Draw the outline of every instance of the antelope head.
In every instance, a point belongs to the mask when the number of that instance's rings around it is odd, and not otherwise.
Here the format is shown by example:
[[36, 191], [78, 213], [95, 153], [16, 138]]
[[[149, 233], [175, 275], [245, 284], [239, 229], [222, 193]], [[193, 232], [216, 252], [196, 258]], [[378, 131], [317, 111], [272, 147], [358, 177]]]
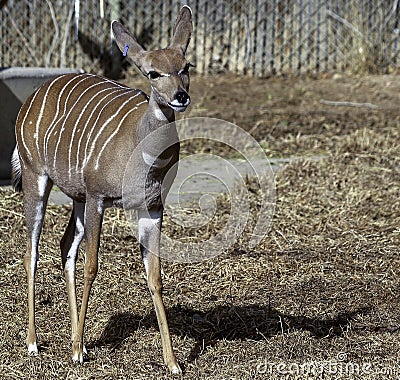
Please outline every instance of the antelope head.
[[151, 88], [151, 97], [161, 106], [170, 108], [175, 111], [180, 112], [185, 111], [190, 102], [190, 98], [188, 93], [189, 87], [189, 69], [192, 65], [186, 60], [185, 55], [192, 31], [192, 15], [189, 7], [183, 6], [179, 14], [174, 27], [172, 40], [170, 44], [167, 48], [153, 51], [147, 51], [138, 43], [133, 35], [121, 24], [115, 20], [112, 24], [112, 28], [117, 44], [121, 51], [131, 59], [142, 74], [149, 79]]

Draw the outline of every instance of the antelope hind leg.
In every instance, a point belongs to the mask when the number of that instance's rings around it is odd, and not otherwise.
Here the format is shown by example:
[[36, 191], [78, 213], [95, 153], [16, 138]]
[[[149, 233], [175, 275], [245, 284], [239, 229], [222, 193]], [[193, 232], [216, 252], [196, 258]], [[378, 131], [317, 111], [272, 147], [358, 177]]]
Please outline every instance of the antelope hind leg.
[[37, 339], [35, 320], [35, 279], [39, 254], [38, 247], [48, 197], [52, 184], [47, 175], [43, 175], [39, 176], [27, 169], [23, 173], [23, 181], [27, 184], [24, 188], [24, 207], [28, 239], [26, 251], [24, 259], [24, 267], [27, 275], [28, 285], [28, 305], [29, 315], [27, 340], [28, 354], [38, 354]]
[[[76, 264], [79, 246], [84, 236], [84, 225], [85, 203], [74, 201], [73, 208], [69, 223], [60, 244], [62, 259], [62, 263], [65, 277], [68, 296], [68, 300], [71, 323], [71, 337], [73, 343], [75, 340], [78, 328], [78, 312], [76, 290], [76, 282], [75, 278]], [[87, 354], [85, 347], [83, 347], [83, 353]]]
[[74, 362], [83, 363], [83, 355], [85, 351], [83, 343], [84, 329], [90, 294], [93, 283], [97, 274], [98, 266], [98, 253], [100, 238], [100, 234], [104, 210], [103, 200], [88, 196], [87, 195], [84, 222], [84, 234], [86, 245], [86, 256], [84, 274], [84, 286], [80, 313], [79, 314], [77, 329], [72, 344], [72, 357]]

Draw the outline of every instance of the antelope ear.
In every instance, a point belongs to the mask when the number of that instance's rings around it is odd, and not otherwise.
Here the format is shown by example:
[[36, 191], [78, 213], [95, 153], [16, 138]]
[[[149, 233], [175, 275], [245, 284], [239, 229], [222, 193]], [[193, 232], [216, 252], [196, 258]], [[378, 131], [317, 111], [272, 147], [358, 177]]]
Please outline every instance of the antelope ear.
[[119, 48], [124, 55], [130, 57], [138, 68], [142, 66], [145, 49], [137, 42], [135, 38], [121, 23], [117, 21], [112, 21], [112, 30], [117, 44]]
[[170, 48], [178, 50], [185, 55], [187, 47], [189, 43], [192, 31], [192, 12], [190, 6], [184, 5], [181, 9], [174, 26], [172, 41], [170, 45]]

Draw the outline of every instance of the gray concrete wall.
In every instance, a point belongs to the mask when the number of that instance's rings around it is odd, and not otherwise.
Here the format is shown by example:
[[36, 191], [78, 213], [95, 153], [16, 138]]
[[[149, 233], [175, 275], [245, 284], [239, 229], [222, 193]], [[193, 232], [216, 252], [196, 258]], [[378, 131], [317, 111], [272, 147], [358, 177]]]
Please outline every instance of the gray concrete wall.
[[0, 71], [0, 184], [6, 184], [10, 182], [11, 169], [10, 160], [15, 144], [15, 133], [14, 135], [15, 122], [20, 108], [26, 99], [39, 87], [48, 80], [62, 74], [74, 72], [83, 72], [79, 69], [37, 68], [11, 68]]

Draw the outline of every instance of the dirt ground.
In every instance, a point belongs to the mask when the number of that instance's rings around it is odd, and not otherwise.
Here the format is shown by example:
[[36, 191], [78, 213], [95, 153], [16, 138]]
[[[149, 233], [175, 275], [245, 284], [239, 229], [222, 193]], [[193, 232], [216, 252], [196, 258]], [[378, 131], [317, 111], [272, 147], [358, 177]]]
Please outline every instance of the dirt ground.
[[[248, 229], [233, 247], [214, 259], [194, 264], [163, 263], [164, 297], [174, 345], [186, 379], [399, 379], [400, 372], [400, 120], [398, 108], [400, 97], [400, 78], [394, 75], [359, 77], [338, 74], [334, 76], [256, 79], [222, 76], [207, 78], [193, 78], [191, 88], [192, 104], [187, 117], [202, 116], [216, 117], [233, 122], [251, 133], [260, 143], [269, 157], [299, 157], [276, 174], [276, 208], [270, 231], [257, 247], [248, 249]], [[132, 236], [121, 211], [109, 210], [104, 221], [99, 273], [90, 302], [87, 323], [86, 339], [89, 355], [83, 366], [74, 366], [70, 360], [70, 332], [67, 300], [58, 247], [70, 210], [69, 206], [49, 206], [41, 243], [41, 254], [37, 279], [37, 323], [41, 353], [39, 357], [28, 357], [25, 346], [27, 317], [25, 276], [22, 263], [25, 242], [21, 195], [3, 188], [0, 193], [0, 304], [3, 312], [0, 322], [3, 338], [0, 342], [0, 372], [4, 379], [161, 379], [170, 378], [163, 363], [160, 338], [151, 300], [146, 285], [136, 240]], [[221, 211], [212, 221], [207, 233], [211, 235], [218, 229], [229, 206], [229, 199], [222, 197], [217, 201]], [[175, 227], [167, 218], [164, 229], [172, 236], [184, 236], [189, 233]], [[213, 151], [213, 146], [195, 145], [184, 147], [184, 152]], [[256, 215], [258, 208], [257, 187], [249, 181], [249, 187], [254, 187], [251, 209]], [[362, 103], [362, 107], [327, 105], [324, 101]], [[82, 283], [83, 250], [78, 263], [80, 292]], [[189, 230], [193, 237], [204, 235], [204, 231]], [[219, 155], [230, 154], [219, 145], [216, 149]]]

